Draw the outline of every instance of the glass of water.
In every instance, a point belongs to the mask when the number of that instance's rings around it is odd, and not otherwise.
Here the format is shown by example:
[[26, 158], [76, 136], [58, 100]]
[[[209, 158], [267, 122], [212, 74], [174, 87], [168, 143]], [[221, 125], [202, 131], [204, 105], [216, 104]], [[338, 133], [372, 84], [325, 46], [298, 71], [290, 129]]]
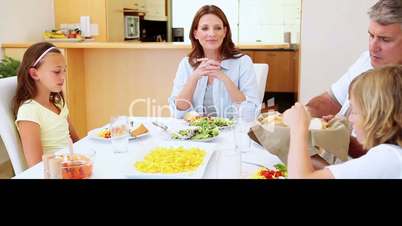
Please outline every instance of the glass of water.
[[113, 117], [112, 116], [110, 125], [111, 137], [111, 142], [115, 153], [124, 153], [128, 151], [129, 135], [129, 121], [127, 116], [116, 116], [118, 117]]
[[239, 152], [243, 153], [248, 152], [251, 148], [251, 140], [248, 135], [248, 133], [250, 129], [254, 124], [256, 119], [256, 110], [255, 106], [246, 102], [241, 102], [243, 103], [236, 103], [234, 106], [236, 113], [234, 119], [235, 117], [235, 127], [233, 131], [234, 141], [235, 147]]

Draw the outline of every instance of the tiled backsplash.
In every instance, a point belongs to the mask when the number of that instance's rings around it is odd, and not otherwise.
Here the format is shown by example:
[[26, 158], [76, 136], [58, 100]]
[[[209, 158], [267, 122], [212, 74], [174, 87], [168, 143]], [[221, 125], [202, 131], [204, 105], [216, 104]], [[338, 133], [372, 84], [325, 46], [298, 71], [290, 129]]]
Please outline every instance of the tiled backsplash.
[[192, 19], [195, 13], [202, 5], [209, 4], [215, 4], [223, 10], [228, 18], [232, 29], [234, 42], [247, 43], [261, 42], [278, 43], [283, 42], [284, 38], [284, 32], [291, 32], [292, 43], [299, 43], [301, 8], [301, 0], [217, 0], [213, 1], [197, 0], [190, 1], [184, 0], [173, 0], [173, 27], [184, 27], [185, 31], [185, 42], [189, 42], [188, 34], [191, 24]]
[[292, 39], [292, 43], [298, 43], [299, 41], [298, 37], [300, 30], [300, 22], [301, 0], [240, 0], [239, 30], [239, 38], [240, 42], [254, 42], [259, 39], [263, 42], [283, 42], [283, 32], [291, 32]]

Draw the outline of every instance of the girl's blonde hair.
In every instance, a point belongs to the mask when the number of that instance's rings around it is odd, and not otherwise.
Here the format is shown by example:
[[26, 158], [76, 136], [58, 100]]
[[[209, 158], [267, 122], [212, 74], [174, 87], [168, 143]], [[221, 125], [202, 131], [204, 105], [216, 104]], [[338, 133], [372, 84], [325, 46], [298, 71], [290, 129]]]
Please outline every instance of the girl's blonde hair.
[[356, 78], [352, 82], [349, 89], [349, 96], [354, 99], [361, 109], [362, 119], [362, 129], [365, 130], [363, 147], [368, 150], [373, 147], [384, 143], [402, 146], [402, 65], [392, 65], [367, 71]]

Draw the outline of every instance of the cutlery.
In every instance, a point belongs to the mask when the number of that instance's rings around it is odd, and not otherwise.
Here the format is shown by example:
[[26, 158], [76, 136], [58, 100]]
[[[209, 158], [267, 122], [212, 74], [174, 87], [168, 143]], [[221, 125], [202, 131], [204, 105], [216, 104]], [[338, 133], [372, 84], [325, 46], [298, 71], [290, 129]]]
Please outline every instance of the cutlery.
[[165, 125], [159, 122], [153, 121], [152, 124], [162, 129], [167, 132], [169, 132], [168, 129], [169, 128]]
[[168, 126], [164, 124], [159, 122], [153, 121], [152, 124], [160, 128], [166, 132], [172, 137], [172, 135], [175, 135], [179, 137], [179, 139], [183, 140], [187, 140], [191, 138], [194, 134], [195, 131], [193, 130], [191, 130], [192, 132], [186, 135], [185, 136], [175, 132], [169, 130]]

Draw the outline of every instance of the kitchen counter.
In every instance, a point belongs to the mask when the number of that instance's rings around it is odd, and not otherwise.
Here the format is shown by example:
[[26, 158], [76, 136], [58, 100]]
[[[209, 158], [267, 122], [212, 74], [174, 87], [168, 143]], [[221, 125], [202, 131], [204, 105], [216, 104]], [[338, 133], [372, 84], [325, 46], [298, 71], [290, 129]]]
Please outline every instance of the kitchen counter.
[[[192, 45], [188, 44], [180, 43], [148, 42], [73, 42], [56, 42], [54, 43], [57, 47], [65, 49], [69, 48], [76, 49], [74, 48], [83, 49], [93, 48], [102, 49], [190, 49]], [[285, 43], [245, 43], [243, 44], [238, 44], [237, 47], [241, 49], [263, 50], [284, 49], [294, 49], [296, 46]], [[27, 42], [22, 43], [5, 43], [1, 44], [1, 48], [27, 48], [34, 43]]]

